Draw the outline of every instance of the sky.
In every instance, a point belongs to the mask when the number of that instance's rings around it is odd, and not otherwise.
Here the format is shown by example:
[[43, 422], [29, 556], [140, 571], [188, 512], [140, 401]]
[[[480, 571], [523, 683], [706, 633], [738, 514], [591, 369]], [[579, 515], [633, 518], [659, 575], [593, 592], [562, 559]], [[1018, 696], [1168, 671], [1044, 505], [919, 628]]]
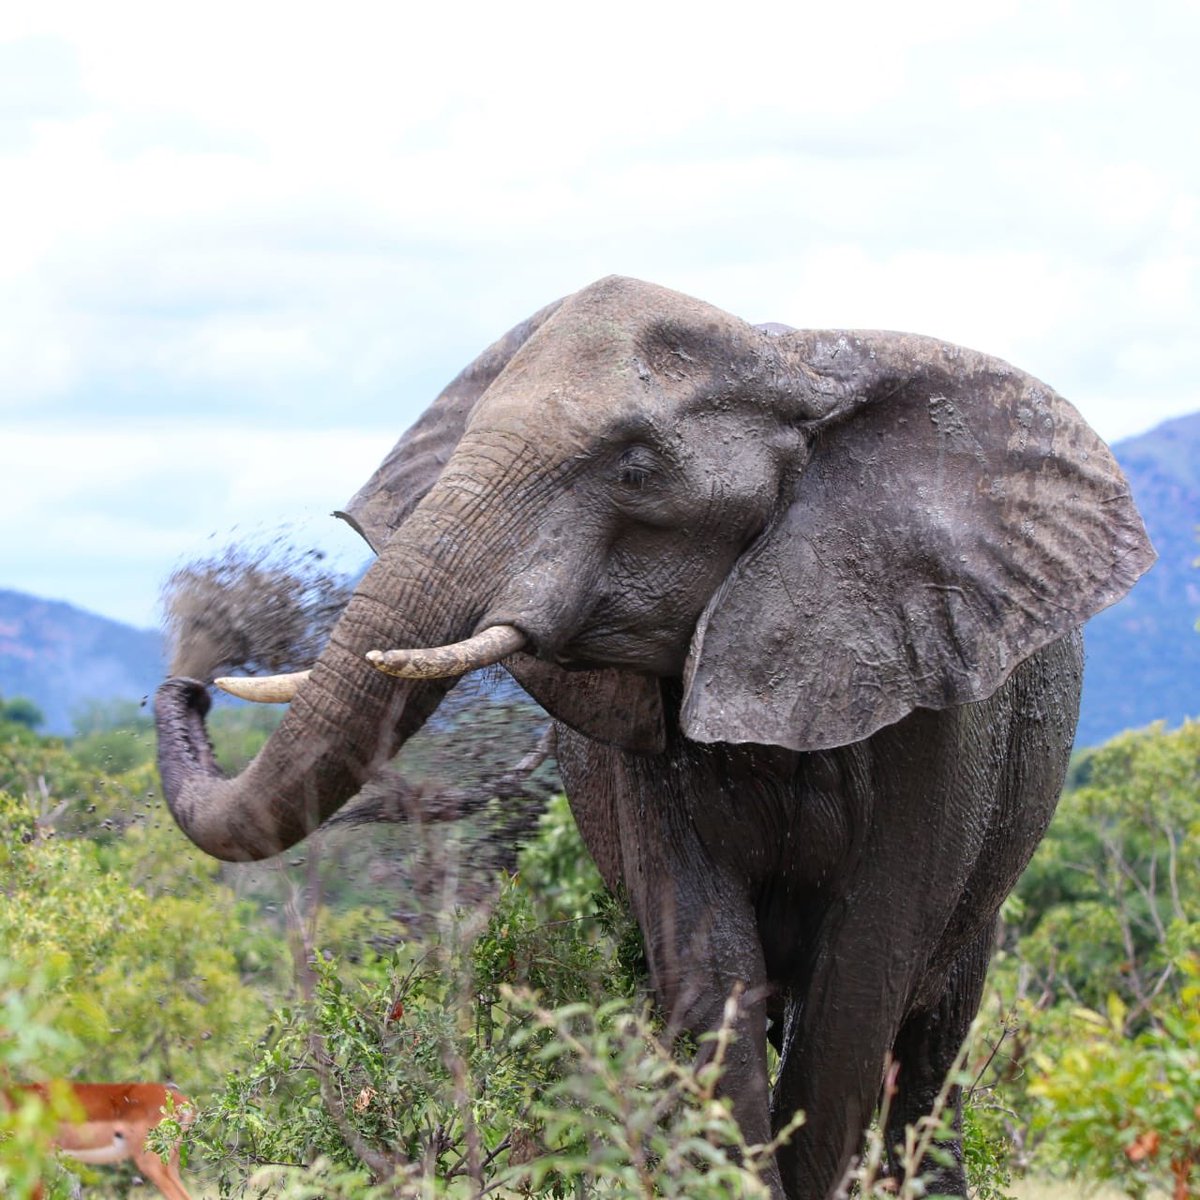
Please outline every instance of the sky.
[[159, 623], [159, 589], [173, 568], [237, 540], [286, 536], [349, 570], [365, 557], [356, 534], [332, 518], [439, 389], [485, 345], [544, 304], [614, 272], [685, 291], [754, 322], [917, 331], [997, 354], [1054, 385], [1111, 442], [1200, 407], [1200, 9], [1194, 0], [1012, 0], [723, 4], [359, 3], [56, 3], [3, 7], [0, 31], [0, 584], [148, 628]]

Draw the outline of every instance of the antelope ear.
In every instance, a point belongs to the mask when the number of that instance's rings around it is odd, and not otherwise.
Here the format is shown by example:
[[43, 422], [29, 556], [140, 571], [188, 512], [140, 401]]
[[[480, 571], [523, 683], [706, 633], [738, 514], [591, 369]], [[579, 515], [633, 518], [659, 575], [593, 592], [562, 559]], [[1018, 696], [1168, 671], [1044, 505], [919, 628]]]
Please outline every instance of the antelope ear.
[[616, 669], [569, 671], [519, 652], [504, 661], [504, 665], [521, 686], [555, 718], [587, 737], [637, 753], [661, 753], [666, 744], [663, 705], [659, 680]]
[[461, 437], [474, 406], [519, 349], [562, 304], [561, 299], [545, 307], [507, 333], [481, 353], [444, 390], [390, 451], [376, 471], [343, 509], [332, 514], [348, 522], [377, 554], [434, 484]]
[[989, 697], [1020, 661], [1122, 597], [1155, 558], [1123, 475], [1106, 447], [1069, 404], [1050, 389], [998, 360], [930, 339], [897, 334], [800, 332], [778, 337], [808, 397], [821, 397], [824, 414], [809, 422], [809, 455], [771, 527], [746, 551], [700, 618], [688, 660], [681, 723], [685, 735], [698, 741], [760, 742], [807, 751], [855, 742], [920, 706], [938, 709]]

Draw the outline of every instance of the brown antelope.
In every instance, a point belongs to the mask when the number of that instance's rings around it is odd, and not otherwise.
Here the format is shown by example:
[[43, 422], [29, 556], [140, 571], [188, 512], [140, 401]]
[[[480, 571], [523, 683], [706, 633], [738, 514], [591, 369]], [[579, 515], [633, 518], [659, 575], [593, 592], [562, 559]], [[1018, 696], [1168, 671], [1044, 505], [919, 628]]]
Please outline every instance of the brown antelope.
[[[179, 1174], [179, 1152], [177, 1146], [165, 1162], [145, 1145], [147, 1134], [164, 1119], [169, 1096], [180, 1124], [189, 1125], [193, 1115], [191, 1103], [176, 1088], [156, 1083], [79, 1083], [66, 1081], [64, 1085], [72, 1094], [83, 1119], [63, 1121], [55, 1134], [54, 1143], [65, 1154], [89, 1165], [109, 1164], [131, 1159], [144, 1177], [155, 1185], [167, 1200], [191, 1200]], [[48, 1104], [58, 1085], [40, 1084], [17, 1084], [6, 1087], [7, 1092], [34, 1092]], [[40, 1185], [30, 1200], [42, 1200]]]

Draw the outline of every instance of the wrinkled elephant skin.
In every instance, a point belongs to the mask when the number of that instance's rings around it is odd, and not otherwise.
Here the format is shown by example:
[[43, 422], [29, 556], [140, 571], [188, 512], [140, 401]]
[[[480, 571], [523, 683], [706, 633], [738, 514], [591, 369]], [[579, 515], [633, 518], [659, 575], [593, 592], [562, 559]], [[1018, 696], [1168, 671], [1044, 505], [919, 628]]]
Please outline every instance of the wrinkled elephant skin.
[[[438, 705], [447, 681], [386, 677], [365, 660], [368, 651], [442, 646], [497, 627], [524, 647], [505, 664], [560, 723], [559, 764], [580, 829], [608, 884], [627, 887], [664, 1009], [687, 1029], [711, 1030], [733, 988], [745, 993], [724, 1085], [749, 1143], [763, 1142], [800, 1107], [808, 1120], [777, 1158], [776, 1194], [815, 1200], [830, 1196], [863, 1138], [890, 1054], [900, 1067], [888, 1138], [929, 1109], [978, 1006], [996, 914], [1052, 817], [1072, 744], [1082, 672], [1080, 624], [1123, 595], [1154, 558], [1124, 480], [1107, 449], [1064, 398], [1004, 362], [927, 338], [901, 334], [756, 328], [698, 301], [634, 280], [609, 277], [542, 311], [484, 352], [431, 406], [342, 513], [378, 553], [278, 732], [238, 779], [219, 779], [204, 739], [205, 688], [195, 681], [168, 680], [157, 697], [162, 778], [173, 813], [197, 843], [223, 858], [258, 858], [292, 845], [346, 801]], [[929, 1163], [934, 1191], [965, 1196], [959, 1144], [950, 1141], [951, 1165]], [[764, 1027], [781, 1050], [778, 1080], [769, 1092]]]

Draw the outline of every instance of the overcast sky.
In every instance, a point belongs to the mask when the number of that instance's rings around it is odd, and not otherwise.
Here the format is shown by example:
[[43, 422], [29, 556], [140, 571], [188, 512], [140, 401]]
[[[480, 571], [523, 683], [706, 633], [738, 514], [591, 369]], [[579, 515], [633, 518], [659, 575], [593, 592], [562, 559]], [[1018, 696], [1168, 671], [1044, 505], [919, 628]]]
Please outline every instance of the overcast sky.
[[144, 626], [156, 624], [158, 589], [171, 568], [232, 538], [292, 525], [298, 543], [324, 545], [347, 567], [362, 557], [355, 536], [325, 514], [344, 503], [423, 406], [480, 348], [546, 302], [614, 271], [694, 294], [753, 321], [916, 330], [999, 354], [1053, 384], [1111, 441], [1200, 408], [1200, 7], [1192, 0], [761, 3], [440, 4], [60, 3], [40, 0], [0, 15], [0, 583]]

